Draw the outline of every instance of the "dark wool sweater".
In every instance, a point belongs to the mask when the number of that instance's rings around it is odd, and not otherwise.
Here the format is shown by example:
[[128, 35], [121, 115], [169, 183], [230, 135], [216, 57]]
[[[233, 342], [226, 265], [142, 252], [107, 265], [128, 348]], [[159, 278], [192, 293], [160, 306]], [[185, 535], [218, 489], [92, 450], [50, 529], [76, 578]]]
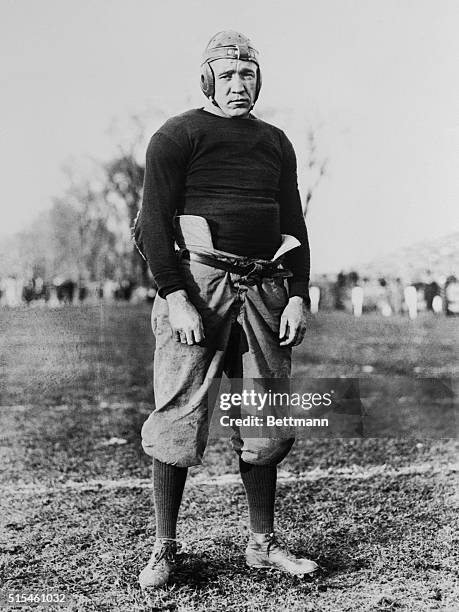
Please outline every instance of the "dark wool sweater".
[[221, 117], [198, 108], [169, 119], [152, 137], [147, 150], [142, 209], [140, 221], [141, 237], [153, 276], [162, 298], [174, 291], [186, 288], [178, 267], [174, 248], [173, 219], [175, 214], [200, 215], [209, 222], [214, 248], [239, 255], [270, 259], [280, 245], [281, 233], [294, 235], [302, 244], [286, 255], [285, 264], [294, 274], [289, 280], [289, 294], [302, 296], [308, 301], [309, 261], [309, 244], [297, 186], [296, 157], [291, 143], [281, 130], [252, 116], [247, 119], [232, 119]]

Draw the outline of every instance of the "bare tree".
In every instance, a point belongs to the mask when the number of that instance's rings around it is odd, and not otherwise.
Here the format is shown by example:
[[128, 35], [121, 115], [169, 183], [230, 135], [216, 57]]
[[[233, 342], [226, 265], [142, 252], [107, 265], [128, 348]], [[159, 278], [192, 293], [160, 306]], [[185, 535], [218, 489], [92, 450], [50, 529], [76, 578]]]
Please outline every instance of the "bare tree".
[[[316, 192], [320, 183], [327, 173], [328, 163], [328, 158], [320, 155], [318, 143], [319, 139], [318, 134], [322, 126], [321, 124], [316, 127], [307, 129], [306, 134], [306, 150], [301, 157], [306, 161], [302, 162], [299, 156], [298, 175], [302, 182], [306, 184], [305, 192], [302, 196], [302, 206], [305, 218], [309, 210], [311, 201]], [[303, 124], [304, 117], [299, 121], [293, 117], [292, 109], [265, 106], [261, 108], [257, 108], [256, 116], [263, 120], [268, 121], [280, 126], [284, 129], [288, 129], [289, 123], [292, 128], [292, 121], [298, 127], [299, 123]]]
[[[124, 205], [128, 216], [129, 227], [132, 227], [135, 218], [141, 206], [145, 168], [143, 160], [145, 156], [146, 144], [150, 135], [147, 129], [147, 123], [152, 119], [155, 124], [166, 118], [165, 113], [157, 109], [152, 109], [142, 114], [134, 114], [129, 117], [125, 126], [121, 127], [119, 123], [112, 124], [110, 131], [118, 143], [116, 156], [104, 165], [106, 175], [105, 196], [106, 200], [117, 206]], [[144, 285], [149, 284], [149, 278], [148, 265], [139, 255], [132, 242], [130, 256], [130, 275], [140, 280]]]
[[76, 269], [79, 279], [101, 280], [107, 277], [112, 277], [123, 271], [123, 263], [130, 248], [126, 214], [124, 210], [109, 202], [105, 198], [106, 183], [105, 175], [99, 164], [92, 163], [82, 167], [74, 163], [67, 164], [64, 170], [67, 186], [63, 195], [55, 199], [51, 213], [55, 255], [56, 261], [55, 269], [68, 270]]
[[328, 165], [328, 157], [321, 158], [318, 153], [317, 140], [317, 131], [313, 129], [309, 129], [307, 135], [307, 160], [305, 168], [305, 172], [307, 177], [307, 183], [306, 192], [302, 202], [303, 206], [303, 213], [305, 218], [309, 210], [311, 200], [316, 191], [319, 184], [326, 174]]

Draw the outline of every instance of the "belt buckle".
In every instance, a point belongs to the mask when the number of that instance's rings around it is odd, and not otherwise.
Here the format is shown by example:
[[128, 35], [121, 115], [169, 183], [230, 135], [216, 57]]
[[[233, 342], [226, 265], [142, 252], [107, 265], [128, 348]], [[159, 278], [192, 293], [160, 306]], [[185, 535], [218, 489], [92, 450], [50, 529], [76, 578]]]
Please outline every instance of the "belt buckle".
[[248, 270], [244, 277], [244, 279], [249, 285], [253, 285], [261, 281], [264, 276], [263, 271], [264, 273], [264, 268], [263, 264], [255, 261], [247, 265]]

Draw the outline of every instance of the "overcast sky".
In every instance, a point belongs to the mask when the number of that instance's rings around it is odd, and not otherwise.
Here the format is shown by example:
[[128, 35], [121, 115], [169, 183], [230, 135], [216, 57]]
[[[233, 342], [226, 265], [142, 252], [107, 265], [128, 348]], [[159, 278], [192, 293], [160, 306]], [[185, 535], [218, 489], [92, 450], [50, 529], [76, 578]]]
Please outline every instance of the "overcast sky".
[[62, 188], [61, 164], [71, 157], [107, 158], [115, 145], [107, 131], [114, 118], [124, 121], [130, 114], [157, 107], [172, 115], [204, 103], [199, 90], [199, 57], [210, 36], [221, 29], [236, 29], [249, 35], [261, 54], [263, 85], [258, 108], [279, 108], [278, 122], [303, 156], [305, 128], [316, 128], [319, 152], [329, 160], [328, 173], [315, 194], [308, 219], [313, 271], [327, 271], [360, 262], [407, 244], [459, 230], [459, 84], [459, 3], [454, 0], [277, 0], [223, 2], [195, 0], [0, 0], [0, 55], [1, 103], [0, 162], [2, 167], [0, 233], [15, 232], [49, 205]]

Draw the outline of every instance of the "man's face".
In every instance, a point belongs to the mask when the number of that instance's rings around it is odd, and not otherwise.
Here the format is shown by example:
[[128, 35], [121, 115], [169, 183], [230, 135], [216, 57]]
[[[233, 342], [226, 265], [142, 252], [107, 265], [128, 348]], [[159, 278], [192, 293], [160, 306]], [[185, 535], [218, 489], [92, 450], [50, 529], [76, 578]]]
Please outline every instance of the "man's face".
[[254, 62], [234, 59], [218, 59], [211, 62], [211, 67], [214, 73], [215, 87], [214, 99], [219, 106], [224, 115], [230, 118], [238, 118], [243, 117], [248, 114], [255, 100], [257, 80], [257, 66]]

